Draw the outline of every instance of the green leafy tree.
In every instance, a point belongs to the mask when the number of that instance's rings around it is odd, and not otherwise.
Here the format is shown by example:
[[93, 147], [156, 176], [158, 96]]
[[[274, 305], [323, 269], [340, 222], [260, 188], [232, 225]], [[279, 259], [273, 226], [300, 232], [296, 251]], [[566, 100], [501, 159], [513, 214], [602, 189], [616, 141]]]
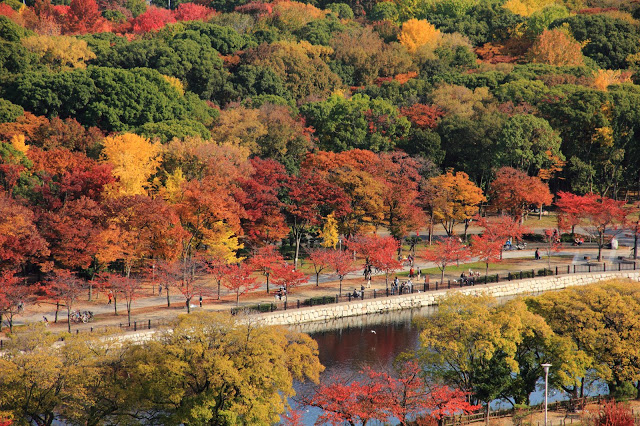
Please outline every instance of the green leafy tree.
[[392, 150], [397, 140], [403, 138], [408, 134], [410, 123], [405, 117], [401, 115], [396, 107], [384, 99], [372, 99], [365, 95], [358, 94], [348, 99], [336, 94], [325, 101], [306, 104], [301, 109], [302, 114], [315, 131], [319, 146], [326, 150], [341, 151], [357, 148], [371, 150], [375, 152]]
[[506, 166], [515, 167], [527, 172], [531, 175], [537, 175], [540, 169], [546, 169], [553, 165], [553, 157], [564, 160], [564, 156], [560, 150], [561, 139], [545, 119], [526, 114], [527, 115], [515, 115], [507, 119], [497, 142], [499, 155], [497, 161], [500, 166]]
[[180, 119], [194, 119], [206, 125], [211, 123], [216, 113], [193, 94], [182, 95], [155, 70], [145, 69], [126, 70], [97, 67], [90, 67], [85, 70], [78, 70], [53, 74], [47, 73], [27, 73], [5, 87], [5, 98], [37, 114], [46, 116], [73, 117], [86, 126], [96, 126], [108, 131], [125, 131], [152, 122]]
[[575, 39], [580, 42], [588, 42], [583, 49], [583, 55], [593, 59], [601, 68], [612, 69], [624, 69], [628, 68], [627, 56], [640, 52], [640, 38], [637, 28], [628, 22], [602, 14], [593, 15], [589, 14], [581, 14], [552, 22], [550, 27], [554, 28], [567, 23]]

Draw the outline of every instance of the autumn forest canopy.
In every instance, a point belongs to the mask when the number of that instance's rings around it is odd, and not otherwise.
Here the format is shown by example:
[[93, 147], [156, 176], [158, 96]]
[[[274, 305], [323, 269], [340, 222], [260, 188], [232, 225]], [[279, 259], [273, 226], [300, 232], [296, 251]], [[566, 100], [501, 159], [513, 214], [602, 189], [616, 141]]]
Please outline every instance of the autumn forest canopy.
[[[483, 204], [515, 219], [548, 205], [561, 193], [570, 208], [569, 197], [595, 194], [602, 200], [624, 199], [640, 185], [639, 132], [640, 88], [635, 84], [640, 63], [640, 9], [633, 3], [611, 0], [437, 0], [334, 3], [201, 1], [193, 3], [128, 0], [74, 0], [70, 2], [4, 0], [0, 5], [0, 156], [1, 271], [45, 278], [53, 271], [69, 271], [91, 281], [105, 271], [143, 274], [151, 264], [203, 257], [232, 265], [264, 248], [284, 241], [296, 263], [317, 237], [327, 247], [336, 247], [339, 235], [349, 238], [385, 227], [398, 242], [415, 230], [442, 225], [450, 236], [456, 224], [469, 221]], [[566, 223], [575, 227], [574, 215], [568, 213]]]

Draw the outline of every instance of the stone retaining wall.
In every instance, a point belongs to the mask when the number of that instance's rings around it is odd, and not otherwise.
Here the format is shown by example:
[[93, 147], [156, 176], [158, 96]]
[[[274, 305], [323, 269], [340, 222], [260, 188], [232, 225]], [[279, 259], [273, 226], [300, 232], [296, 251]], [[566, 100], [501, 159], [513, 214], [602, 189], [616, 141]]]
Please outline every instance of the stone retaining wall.
[[260, 314], [250, 317], [259, 317], [263, 324], [272, 325], [292, 325], [320, 321], [328, 321], [340, 318], [356, 316], [437, 305], [439, 299], [453, 292], [460, 292], [464, 294], [488, 294], [494, 297], [502, 297], [523, 294], [530, 294], [590, 284], [605, 280], [617, 278], [640, 281], [640, 271], [625, 271], [621, 272], [610, 272], [579, 274], [571, 274], [503, 282], [457, 289], [432, 291], [373, 299], [348, 302]]

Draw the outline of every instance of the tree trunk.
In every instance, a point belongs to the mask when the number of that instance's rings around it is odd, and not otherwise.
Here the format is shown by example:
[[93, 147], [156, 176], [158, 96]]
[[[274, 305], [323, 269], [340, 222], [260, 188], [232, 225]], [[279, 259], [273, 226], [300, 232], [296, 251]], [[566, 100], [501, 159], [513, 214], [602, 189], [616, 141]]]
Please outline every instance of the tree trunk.
[[321, 273], [317, 272], [316, 273], [316, 285], [318, 288], [319, 284], [319, 274]]
[[464, 224], [465, 222], [464, 233], [464, 241], [467, 242], [467, 234], [469, 226], [470, 219], [465, 219]]
[[92, 301], [92, 287], [93, 289], [92, 283], [93, 282], [89, 281], [89, 288], [88, 301]]
[[59, 301], [56, 301], [56, 309], [55, 314], [54, 323], [57, 323], [58, 319], [59, 305]]
[[444, 274], [445, 268], [443, 268], [445, 267], [441, 268], [441, 284], [445, 283], [444, 282]]
[[67, 320], [68, 326], [68, 332], [71, 333], [70, 317], [71, 313], [71, 308], [69, 305], [67, 308], [68, 318], [68, 322]]
[[126, 305], [127, 307], [128, 321], [128, 325], [130, 328], [131, 324], [131, 302], [127, 301]]
[[166, 294], [167, 303], [167, 307], [170, 308], [170, 300], [169, 289], [169, 285], [165, 286]]
[[599, 263], [602, 259], [602, 249], [604, 245], [604, 233], [602, 233], [599, 235], [598, 248], [598, 261]]
[[186, 302], [187, 312], [190, 313], [190, 303], [191, 297], [188, 297], [186, 300]]
[[218, 287], [217, 290], [217, 300], [220, 300], [221, 283], [221, 280], [217, 280]]
[[266, 286], [267, 294], [269, 294], [269, 281], [270, 273], [267, 273], [266, 276]]
[[489, 425], [490, 411], [490, 403], [488, 402], [486, 403], [485, 412], [485, 425]]
[[114, 309], [114, 313], [117, 317], [118, 314], [117, 307], [117, 300], [116, 293], [113, 293]]
[[342, 294], [342, 279], [343, 281], [342, 275], [339, 280], [339, 296], [343, 295]]
[[300, 246], [301, 242], [302, 232], [296, 232], [295, 239], [295, 249], [294, 268], [297, 269], [298, 267], [299, 254]]
[[236, 305], [238, 308], [239, 304], [239, 289], [237, 289], [236, 292]]
[[542, 218], [542, 210], [543, 206], [541, 203], [539, 211], [539, 220], [543, 219]]

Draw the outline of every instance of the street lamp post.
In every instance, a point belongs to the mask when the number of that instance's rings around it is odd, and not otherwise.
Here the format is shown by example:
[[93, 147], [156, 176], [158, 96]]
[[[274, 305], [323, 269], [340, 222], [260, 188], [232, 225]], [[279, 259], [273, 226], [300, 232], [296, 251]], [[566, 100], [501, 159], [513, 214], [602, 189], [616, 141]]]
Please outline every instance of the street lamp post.
[[545, 376], [545, 389], [544, 410], [544, 425], [547, 426], [548, 416], [547, 412], [548, 404], [548, 375], [549, 369], [552, 365], [547, 363], [545, 364], [541, 364], [544, 370]]

